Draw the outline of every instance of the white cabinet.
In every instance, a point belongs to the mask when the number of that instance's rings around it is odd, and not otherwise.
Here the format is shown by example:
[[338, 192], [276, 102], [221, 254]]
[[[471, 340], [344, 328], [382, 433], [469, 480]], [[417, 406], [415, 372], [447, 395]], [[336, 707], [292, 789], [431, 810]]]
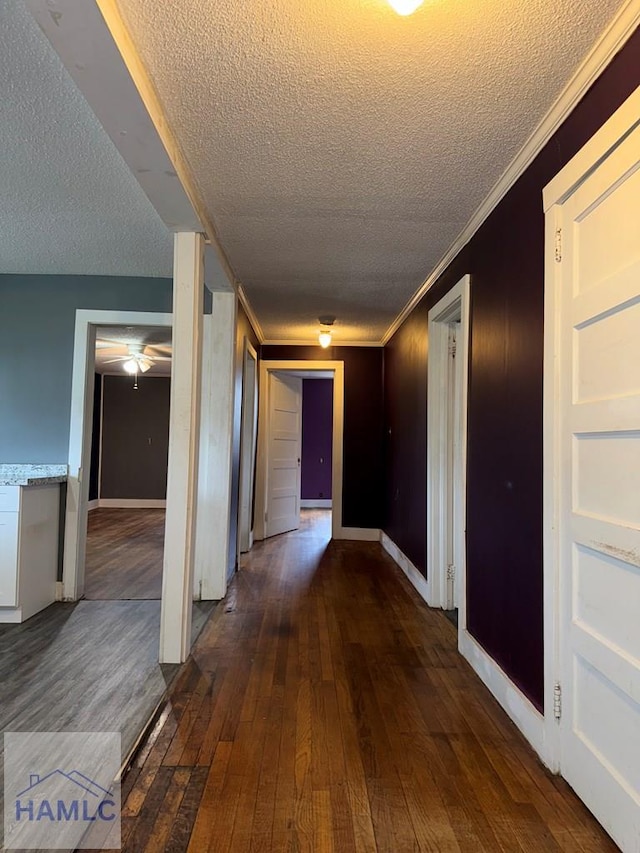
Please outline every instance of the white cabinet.
[[55, 601], [58, 561], [60, 486], [56, 484], [36, 486], [0, 486], [0, 622], [22, 622]]

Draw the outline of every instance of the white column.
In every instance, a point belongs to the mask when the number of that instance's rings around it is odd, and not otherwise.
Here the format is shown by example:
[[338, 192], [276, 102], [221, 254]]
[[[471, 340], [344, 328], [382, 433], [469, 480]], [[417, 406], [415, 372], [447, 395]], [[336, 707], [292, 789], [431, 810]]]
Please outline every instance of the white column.
[[236, 297], [234, 293], [216, 291], [213, 295], [212, 314], [204, 317], [202, 396], [200, 447], [200, 460], [196, 525], [196, 548], [194, 582], [194, 598], [206, 600], [218, 600], [225, 597], [229, 564], [233, 425], [235, 385], [236, 329]]
[[160, 633], [160, 663], [181, 663], [188, 657], [190, 646], [196, 504], [200, 413], [202, 325], [204, 289], [204, 242], [201, 233], [187, 232], [174, 234], [173, 316], [173, 344], [167, 495]]

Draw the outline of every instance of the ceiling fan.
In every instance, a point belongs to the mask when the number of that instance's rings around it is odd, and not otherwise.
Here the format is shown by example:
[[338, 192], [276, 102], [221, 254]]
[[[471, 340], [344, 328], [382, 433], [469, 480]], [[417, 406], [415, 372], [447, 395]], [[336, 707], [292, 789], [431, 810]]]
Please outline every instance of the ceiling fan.
[[[127, 353], [104, 361], [105, 364], [120, 363], [126, 372], [132, 375], [140, 373], [146, 373], [152, 367], [155, 362], [166, 361], [171, 362], [170, 348], [160, 345], [147, 345], [136, 343], [130, 343], [126, 345]], [[99, 341], [96, 346], [100, 349], [107, 349], [122, 350], [123, 345], [115, 341]]]

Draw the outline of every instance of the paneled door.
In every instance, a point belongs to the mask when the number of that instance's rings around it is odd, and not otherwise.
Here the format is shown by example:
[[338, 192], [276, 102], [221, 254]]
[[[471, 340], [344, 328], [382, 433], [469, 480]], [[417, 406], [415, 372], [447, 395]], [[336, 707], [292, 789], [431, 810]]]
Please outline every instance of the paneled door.
[[302, 411], [302, 379], [273, 371], [269, 373], [269, 427], [267, 505], [265, 531], [267, 537], [296, 529], [300, 526], [300, 502]]
[[567, 197], [554, 206], [555, 226], [552, 261], [556, 291], [556, 371], [558, 394], [555, 418], [558, 511], [557, 554], [560, 603], [559, 639], [560, 675], [557, 694], [560, 723], [560, 766], [563, 775], [624, 851], [640, 852], [640, 127], [629, 133], [623, 126], [609, 153], [589, 164], [582, 159], [583, 176]]

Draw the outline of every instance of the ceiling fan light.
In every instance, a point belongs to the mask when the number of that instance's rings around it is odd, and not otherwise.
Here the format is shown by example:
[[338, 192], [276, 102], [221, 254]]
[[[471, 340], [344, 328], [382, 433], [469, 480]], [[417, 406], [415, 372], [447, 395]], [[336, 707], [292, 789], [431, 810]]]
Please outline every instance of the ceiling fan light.
[[390, 6], [401, 16], [407, 16], [412, 14], [422, 4], [423, 0], [388, 0]]
[[322, 348], [327, 348], [330, 346], [332, 339], [332, 334], [330, 330], [324, 329], [320, 331], [318, 338], [319, 343]]
[[139, 369], [137, 360], [135, 358], [131, 358], [123, 363], [123, 367], [126, 372], [132, 375], [138, 372]]
[[139, 358], [138, 361], [139, 369], [141, 373], [145, 373], [151, 368], [153, 363], [149, 359], [143, 358]]

